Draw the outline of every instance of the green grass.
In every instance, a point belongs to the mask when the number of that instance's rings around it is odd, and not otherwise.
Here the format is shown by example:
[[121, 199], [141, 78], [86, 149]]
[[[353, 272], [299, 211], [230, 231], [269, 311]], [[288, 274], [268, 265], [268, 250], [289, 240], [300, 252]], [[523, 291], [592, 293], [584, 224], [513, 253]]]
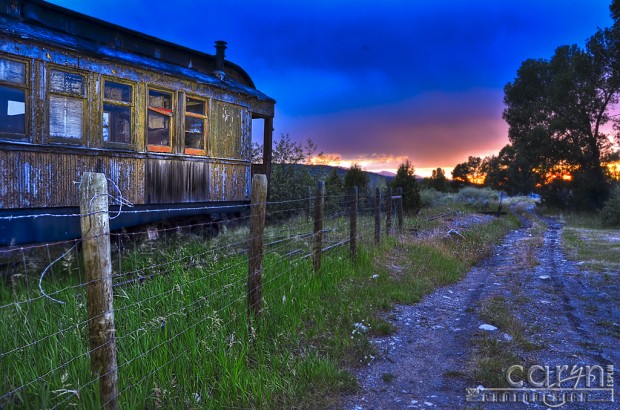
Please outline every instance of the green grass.
[[[516, 223], [514, 218], [503, 218], [463, 233], [464, 240], [437, 238], [421, 241], [405, 236], [386, 238], [378, 249], [369, 244], [372, 238], [370, 218], [360, 218], [362, 239], [356, 261], [352, 263], [344, 246], [323, 254], [321, 273], [313, 273], [310, 259], [298, 258], [308, 251], [312, 238], [301, 237], [281, 242], [276, 241], [304, 229], [302, 221], [267, 229], [265, 242], [270, 243], [264, 259], [263, 310], [261, 318], [248, 322], [246, 297], [247, 263], [244, 255], [234, 252], [247, 244], [247, 230], [231, 227], [226, 234], [208, 242], [194, 236], [175, 236], [157, 243], [132, 244], [114, 257], [115, 282], [135, 280], [114, 290], [115, 317], [118, 355], [119, 402], [121, 408], [219, 408], [223, 407], [266, 408], [296, 407], [309, 408], [334, 406], [341, 394], [356, 390], [356, 382], [345, 369], [370, 361], [374, 352], [367, 336], [389, 334], [394, 328], [379, 315], [396, 303], [413, 303], [435, 288], [456, 281]], [[9, 285], [0, 286], [0, 370], [0, 396], [24, 385], [9, 397], [0, 398], [1, 408], [99, 407], [97, 383], [90, 371], [85, 299], [84, 279], [78, 256], [64, 259], [43, 281], [44, 290], [64, 305], [39, 296], [38, 275], [12, 274]], [[326, 244], [343, 240], [342, 228], [348, 221], [335, 219], [326, 224]], [[361, 331], [355, 324], [361, 323], [369, 330]]]
[[600, 272], [620, 269], [620, 229], [611, 229], [605, 228], [601, 225], [600, 218], [595, 214], [570, 214], [563, 217], [567, 225], [563, 233], [563, 243], [567, 257], [581, 262], [588, 269]]
[[510, 336], [507, 340], [495, 332], [490, 333], [480, 332], [474, 340], [474, 352], [473, 375], [477, 383], [481, 383], [486, 387], [509, 387], [505, 378], [505, 373], [509, 366], [519, 364], [523, 365], [523, 360], [515, 353], [519, 351], [529, 351], [538, 350], [542, 347], [529, 341], [525, 335], [523, 326], [513, 314], [514, 308], [508, 300], [501, 296], [494, 296], [482, 301], [478, 312], [482, 320], [498, 328], [500, 332], [504, 333]]

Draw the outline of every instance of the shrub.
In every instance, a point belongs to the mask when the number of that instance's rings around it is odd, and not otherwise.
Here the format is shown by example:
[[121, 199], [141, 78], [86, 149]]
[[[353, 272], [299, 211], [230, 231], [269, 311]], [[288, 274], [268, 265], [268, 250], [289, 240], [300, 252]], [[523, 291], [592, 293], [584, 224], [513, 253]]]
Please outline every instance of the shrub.
[[601, 212], [601, 218], [604, 225], [609, 226], [620, 226], [620, 184], [613, 189], [610, 197], [605, 204]]

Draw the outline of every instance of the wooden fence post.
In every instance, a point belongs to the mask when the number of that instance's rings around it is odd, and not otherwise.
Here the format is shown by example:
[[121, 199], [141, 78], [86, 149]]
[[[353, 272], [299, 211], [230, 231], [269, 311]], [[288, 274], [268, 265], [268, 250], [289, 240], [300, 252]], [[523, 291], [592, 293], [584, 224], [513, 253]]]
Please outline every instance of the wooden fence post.
[[381, 211], [380, 213], [381, 203], [381, 192], [380, 188], [377, 187], [375, 191], [375, 207], [374, 211], [375, 217], [375, 244], [378, 245], [380, 244], [380, 217]]
[[322, 240], [323, 218], [325, 187], [324, 181], [318, 181], [317, 186], [317, 190], [315, 202], [314, 229], [314, 239], [313, 262], [315, 272], [319, 272], [321, 265]]
[[403, 199], [404, 201], [403, 194], [403, 190], [402, 188], [398, 188], [397, 193], [398, 191], [398, 196], [400, 197], [397, 204], [397, 213], [398, 229], [401, 234], [403, 231]]
[[354, 186], [351, 190], [351, 198], [350, 221], [350, 254], [352, 259], [356, 259], [357, 233], [357, 222], [358, 200], [358, 187]]
[[80, 202], [82, 243], [84, 266], [87, 277], [86, 285], [91, 366], [94, 374], [99, 378], [101, 406], [107, 409], [118, 409], [117, 369], [112, 280], [109, 226], [107, 181], [105, 175], [100, 173], [84, 173], [81, 178], [80, 189]]
[[311, 211], [312, 207], [312, 203], [311, 190], [310, 186], [307, 187], [306, 196], [307, 201], [306, 204], [306, 223], [309, 223], [310, 219]]
[[386, 201], [386, 236], [389, 236], [390, 234], [391, 229], [392, 225], [392, 188], [388, 188], [387, 190]]
[[265, 224], [267, 189], [268, 188], [266, 175], [260, 174], [255, 174], [252, 179], [251, 192], [249, 246], [248, 283], [247, 287], [248, 293], [248, 312], [249, 318], [260, 316], [262, 308], [262, 286], [263, 236]]

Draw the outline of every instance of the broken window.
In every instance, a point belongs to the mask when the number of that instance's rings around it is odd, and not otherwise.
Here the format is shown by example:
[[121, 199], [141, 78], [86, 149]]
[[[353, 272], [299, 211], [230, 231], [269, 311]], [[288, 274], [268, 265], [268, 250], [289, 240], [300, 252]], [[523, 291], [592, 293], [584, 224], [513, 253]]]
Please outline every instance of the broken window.
[[23, 137], [26, 133], [26, 64], [21, 62], [0, 58], [0, 133], [5, 134], [9, 134], [18, 137]]
[[149, 150], [159, 152], [172, 152], [171, 133], [172, 127], [171, 127], [173, 115], [172, 104], [172, 93], [170, 93], [154, 90], [149, 90], [148, 95], [147, 132], [147, 142]]
[[133, 86], [106, 80], [104, 84], [103, 109], [102, 129], [103, 133], [103, 140], [106, 143], [123, 144], [131, 144], [132, 126], [131, 127], [133, 99]]
[[206, 101], [196, 99], [187, 97], [186, 101], [185, 126], [185, 153], [195, 155], [206, 155], [206, 124], [207, 120]]
[[49, 78], [49, 88], [50, 92], [49, 101], [49, 128], [50, 136], [54, 138], [73, 139], [71, 140], [82, 141], [84, 134], [84, 110], [86, 90], [86, 81], [83, 75], [55, 70], [51, 70]]

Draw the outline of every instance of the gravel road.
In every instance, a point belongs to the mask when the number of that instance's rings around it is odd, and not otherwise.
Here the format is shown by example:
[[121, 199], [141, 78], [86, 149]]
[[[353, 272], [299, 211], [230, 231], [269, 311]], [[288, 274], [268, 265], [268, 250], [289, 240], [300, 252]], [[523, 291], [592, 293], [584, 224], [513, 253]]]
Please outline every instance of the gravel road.
[[[425, 297], [420, 303], [410, 306], [399, 305], [385, 317], [398, 329], [392, 336], [372, 339], [379, 355], [366, 366], [353, 370], [360, 386], [359, 394], [345, 398], [341, 406], [347, 409], [379, 409], [434, 408], [443, 409], [546, 408], [557, 407], [562, 402], [495, 403], [466, 401], [466, 389], [480, 386], [473, 376], [473, 363], [477, 341], [482, 337], [491, 337], [508, 342], [513, 337], [502, 328], [489, 331], [479, 329], [485, 323], [478, 314], [482, 302], [494, 296], [502, 297], [515, 307], [513, 314], [523, 327], [526, 339], [539, 348], [514, 352], [521, 360], [525, 370], [538, 365], [535, 379], [540, 379], [545, 375], [544, 366], [550, 366], [550, 377], [554, 380], [556, 366], [574, 366], [578, 369], [598, 365], [608, 374], [609, 366], [620, 365], [620, 341], [617, 329], [620, 323], [620, 272], [590, 272], [583, 269], [580, 263], [567, 260], [560, 243], [563, 226], [559, 220], [532, 215], [522, 227], [509, 233], [491, 256], [474, 267], [460, 282], [439, 289]], [[615, 403], [566, 403], [560, 408], [573, 409], [605, 409], [620, 408], [620, 400], [617, 375], [612, 375], [615, 382]], [[535, 387], [523, 376], [529, 389]], [[585, 380], [579, 379], [579, 387], [585, 387]], [[562, 388], [576, 382], [563, 383]], [[528, 248], [532, 257], [526, 256]], [[514, 345], [506, 343], [507, 349]], [[486, 392], [480, 388], [477, 393]]]

